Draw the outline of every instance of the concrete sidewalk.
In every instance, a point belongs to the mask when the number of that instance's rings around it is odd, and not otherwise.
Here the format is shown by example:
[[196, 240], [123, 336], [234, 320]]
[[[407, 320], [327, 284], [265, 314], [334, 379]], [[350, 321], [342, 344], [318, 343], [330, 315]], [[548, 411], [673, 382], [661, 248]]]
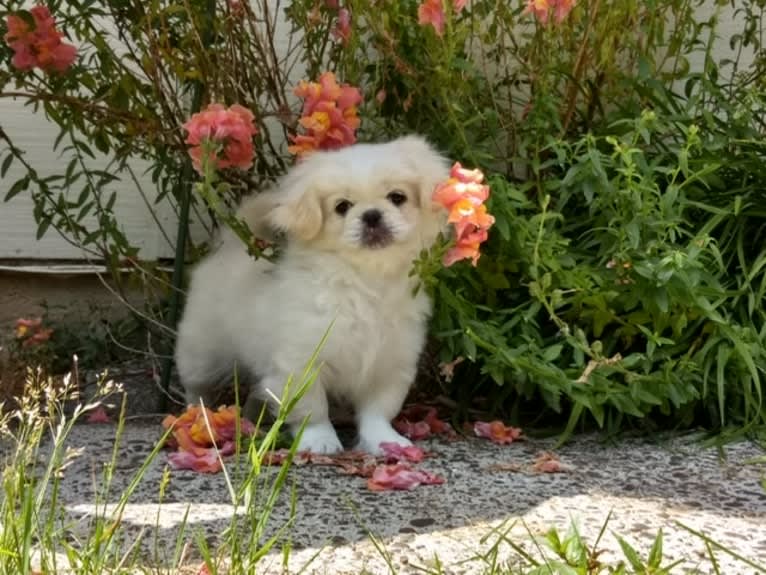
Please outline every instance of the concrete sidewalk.
[[[579, 437], [556, 452], [570, 471], [556, 474], [535, 474], [525, 468], [540, 450], [551, 448], [551, 441], [525, 441], [502, 447], [480, 439], [420, 442], [435, 455], [418, 465], [447, 479], [442, 486], [422, 486], [407, 492], [369, 492], [364, 479], [340, 474], [335, 468], [308, 465], [293, 467], [289, 475], [296, 485], [297, 503], [289, 568], [294, 573], [318, 553], [305, 573], [390, 573], [387, 563], [371, 542], [367, 529], [381, 539], [399, 573], [418, 573], [417, 567], [431, 565], [437, 554], [447, 573], [481, 573], [487, 567], [476, 556], [496, 543], [500, 534], [489, 535], [498, 526], [511, 529], [507, 538], [534, 552], [529, 533], [537, 535], [554, 526], [565, 532], [574, 520], [585, 539], [592, 544], [610, 512], [611, 520], [600, 547], [607, 550], [600, 558], [607, 561], [622, 557], [613, 532], [625, 538], [646, 557], [659, 528], [664, 528], [666, 562], [684, 560], [678, 572], [713, 572], [703, 540], [676, 526], [679, 521], [748, 558], [766, 565], [766, 503], [764, 451], [750, 443], [729, 444], [721, 451], [701, 448], [698, 438], [680, 437], [655, 443], [625, 439], [616, 444], [603, 444], [594, 437]], [[188, 538], [200, 530], [213, 547], [234, 513], [223, 474], [203, 475], [188, 471], [172, 471], [163, 503], [158, 505], [160, 480], [166, 465], [166, 452], [159, 454], [124, 512], [121, 522], [129, 543], [140, 533], [143, 537], [143, 552], [150, 557], [158, 540], [171, 549], [186, 512]], [[94, 479], [112, 454], [115, 430], [113, 425], [82, 424], [76, 427], [67, 444], [84, 452], [65, 470], [60, 497], [69, 517], [75, 520], [74, 531], [85, 529], [95, 509]], [[118, 464], [108, 501], [114, 503], [162, 434], [157, 420], [128, 423], [119, 448]], [[718, 551], [719, 572], [730, 575], [760, 572]], [[284, 493], [271, 519], [275, 530], [289, 519], [290, 494]], [[276, 554], [266, 559], [259, 573], [283, 573], [282, 556]], [[517, 556], [505, 542], [499, 546], [501, 560]], [[521, 471], [500, 470], [516, 464], [522, 465]]]

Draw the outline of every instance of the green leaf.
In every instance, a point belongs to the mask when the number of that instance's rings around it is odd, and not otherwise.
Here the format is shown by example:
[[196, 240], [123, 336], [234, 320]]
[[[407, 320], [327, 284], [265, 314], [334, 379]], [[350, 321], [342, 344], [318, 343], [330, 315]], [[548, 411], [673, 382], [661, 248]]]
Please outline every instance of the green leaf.
[[4, 160], [0, 169], [0, 178], [4, 178], [14, 159], [14, 154], [10, 153]]
[[36, 234], [36, 239], [39, 241], [45, 234], [50, 226], [51, 222], [50, 217], [45, 217], [40, 220]]
[[16, 181], [11, 187], [5, 196], [4, 201], [8, 201], [23, 191], [27, 191], [30, 181], [30, 176], [28, 175]]
[[554, 362], [560, 355], [563, 349], [563, 344], [556, 344], [546, 348], [543, 352], [543, 358], [548, 362]]
[[661, 564], [663, 556], [663, 532], [661, 527], [650, 551], [648, 559], [648, 567], [653, 570], [657, 570]]
[[636, 550], [626, 541], [621, 536], [614, 534], [626, 558], [636, 572], [642, 573], [646, 573], [646, 567], [641, 560]]
[[477, 352], [476, 344], [468, 333], [463, 334], [463, 345], [467, 356], [471, 361], [475, 360]]
[[587, 563], [587, 552], [585, 547], [579, 534], [575, 531], [565, 540], [565, 558], [570, 565], [582, 566]]
[[717, 347], [716, 362], [717, 390], [720, 424], [725, 426], [725, 410], [726, 388], [725, 369], [733, 350], [727, 345], [722, 343]]

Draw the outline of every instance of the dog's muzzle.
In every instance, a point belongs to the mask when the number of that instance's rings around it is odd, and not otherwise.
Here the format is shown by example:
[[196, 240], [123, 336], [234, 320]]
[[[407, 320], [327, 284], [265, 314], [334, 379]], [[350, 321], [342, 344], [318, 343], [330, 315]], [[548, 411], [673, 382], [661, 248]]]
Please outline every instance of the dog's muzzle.
[[375, 209], [371, 209], [364, 212], [361, 216], [363, 227], [361, 235], [361, 242], [363, 246], [371, 248], [381, 248], [385, 247], [391, 243], [393, 239], [393, 235], [390, 229], [385, 223], [383, 219], [383, 213], [379, 210]]

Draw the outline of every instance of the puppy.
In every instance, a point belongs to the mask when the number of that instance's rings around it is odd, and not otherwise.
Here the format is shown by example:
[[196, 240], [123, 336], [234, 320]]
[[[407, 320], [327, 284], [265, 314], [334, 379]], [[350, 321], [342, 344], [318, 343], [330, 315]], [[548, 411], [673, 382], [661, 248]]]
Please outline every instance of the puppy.
[[410, 445], [389, 423], [399, 411], [416, 374], [416, 364], [424, 344], [431, 303], [422, 289], [414, 296], [417, 279], [409, 276], [414, 258], [434, 243], [446, 220], [444, 210], [430, 199], [435, 185], [449, 176], [448, 162], [419, 137], [408, 136], [383, 144], [359, 144], [336, 151], [317, 152], [304, 159], [273, 188], [244, 203], [239, 213], [257, 234], [271, 227], [286, 234], [287, 244], [277, 263], [251, 259], [240, 240], [229, 232], [223, 234], [219, 247], [198, 266], [192, 275], [186, 308], [177, 334], [176, 361], [188, 403], [211, 400], [217, 385], [232, 377], [235, 367], [258, 380], [250, 394], [261, 399], [280, 398], [291, 375], [297, 380], [329, 327], [329, 334], [319, 353], [319, 375], [287, 420], [294, 433], [308, 415], [308, 419], [298, 449], [327, 454], [343, 449], [328, 416], [328, 393], [352, 404], [358, 424], [359, 449], [379, 454], [381, 441]]

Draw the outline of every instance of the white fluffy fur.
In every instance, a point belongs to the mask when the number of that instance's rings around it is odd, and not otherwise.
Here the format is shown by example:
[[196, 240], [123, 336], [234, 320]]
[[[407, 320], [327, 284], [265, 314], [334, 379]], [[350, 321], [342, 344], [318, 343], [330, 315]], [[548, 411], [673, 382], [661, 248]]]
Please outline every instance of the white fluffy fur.
[[[377, 454], [381, 441], [410, 444], [391, 427], [390, 420], [397, 414], [414, 379], [417, 361], [423, 346], [431, 303], [422, 290], [413, 297], [414, 279], [408, 276], [412, 263], [422, 249], [431, 245], [444, 224], [444, 213], [430, 201], [433, 187], [448, 176], [447, 162], [419, 137], [409, 136], [384, 144], [360, 144], [337, 151], [315, 153], [300, 163], [273, 189], [245, 202], [238, 212], [258, 235], [270, 226], [286, 233], [288, 242], [281, 259], [274, 265], [264, 260], [253, 261], [237, 238], [226, 232], [219, 247], [193, 273], [185, 314], [179, 327], [175, 360], [189, 403], [211, 399], [216, 386], [237, 370], [255, 374], [259, 381], [254, 390], [260, 398], [281, 397], [290, 374], [298, 378], [331, 323], [332, 328], [320, 354], [320, 374], [315, 384], [298, 403], [288, 423], [295, 429], [307, 414], [310, 418], [298, 448], [318, 452], [333, 452], [343, 448], [328, 417], [328, 393], [353, 404], [359, 426], [360, 448]], [[384, 247], [363, 246], [365, 227], [360, 215], [371, 209], [378, 209], [392, 242]], [[387, 197], [393, 189], [405, 192], [408, 200], [398, 207]], [[343, 217], [334, 208], [343, 199], [354, 204]]]

